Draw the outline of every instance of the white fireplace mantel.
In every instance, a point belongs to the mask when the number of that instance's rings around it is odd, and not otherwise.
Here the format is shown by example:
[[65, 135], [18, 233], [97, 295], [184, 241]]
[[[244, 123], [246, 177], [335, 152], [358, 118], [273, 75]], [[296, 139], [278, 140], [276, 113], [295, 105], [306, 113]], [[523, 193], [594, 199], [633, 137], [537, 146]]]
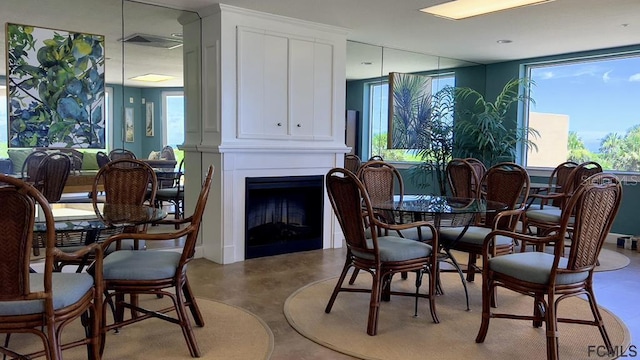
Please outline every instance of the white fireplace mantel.
[[[345, 153], [349, 150], [345, 144], [345, 85], [346, 33], [344, 29], [217, 4], [205, 11], [200, 23], [190, 25], [190, 31], [201, 30], [201, 60], [185, 56], [185, 75], [201, 85], [201, 90], [195, 87], [186, 90], [187, 109], [201, 107], [201, 118], [187, 118], [185, 149], [186, 156], [201, 160], [200, 171], [210, 164], [215, 165], [216, 171], [213, 186], [201, 228], [202, 245], [198, 251], [204, 257], [223, 264], [245, 260], [245, 182], [247, 177], [324, 175], [333, 167], [342, 166]], [[325, 190], [323, 205], [323, 248], [342, 247], [342, 237], [336, 234], [335, 219]], [[200, 98], [192, 99], [200, 91]]]

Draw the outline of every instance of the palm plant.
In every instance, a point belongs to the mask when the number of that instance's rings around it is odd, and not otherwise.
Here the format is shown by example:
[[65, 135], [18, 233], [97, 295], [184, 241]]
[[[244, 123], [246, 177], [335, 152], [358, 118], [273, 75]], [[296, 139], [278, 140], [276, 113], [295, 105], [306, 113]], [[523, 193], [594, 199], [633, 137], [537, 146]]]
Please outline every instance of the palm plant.
[[525, 78], [509, 80], [493, 102], [489, 101], [479, 92], [473, 89], [464, 87], [456, 89], [455, 97], [456, 101], [455, 142], [457, 151], [461, 157], [474, 157], [479, 159], [489, 167], [501, 161], [514, 161], [518, 143], [524, 142], [525, 146], [537, 150], [537, 146], [532, 139], [540, 135], [535, 129], [525, 127], [518, 127], [513, 106], [521, 102], [535, 103], [528, 91], [533, 84], [532, 80]]
[[431, 184], [436, 185], [438, 193], [444, 196], [447, 192], [446, 164], [452, 159], [453, 147], [453, 117], [455, 106], [455, 88], [446, 86], [432, 96], [425, 99], [425, 103], [429, 108], [429, 117], [427, 122], [416, 131], [416, 140], [414, 145], [421, 162], [411, 168], [410, 179], [420, 187], [425, 187]]

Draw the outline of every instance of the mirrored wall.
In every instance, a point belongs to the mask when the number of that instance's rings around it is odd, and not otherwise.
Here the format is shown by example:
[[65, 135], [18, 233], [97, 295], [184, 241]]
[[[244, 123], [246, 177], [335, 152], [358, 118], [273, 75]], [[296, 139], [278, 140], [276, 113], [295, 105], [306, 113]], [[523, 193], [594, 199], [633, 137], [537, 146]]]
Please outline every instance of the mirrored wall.
[[[446, 86], [467, 86], [476, 79], [483, 79], [485, 70], [483, 65], [467, 61], [407, 51], [386, 47], [356, 42], [348, 41], [347, 46], [347, 123], [356, 121], [356, 139], [347, 139], [347, 144], [351, 143], [355, 145], [354, 153], [366, 159], [373, 155], [379, 155], [382, 151], [391, 156], [402, 156], [399, 151], [395, 155], [385, 150], [387, 146], [389, 90], [389, 74], [396, 73], [428, 75], [433, 78], [431, 91], [434, 93]], [[403, 158], [389, 160], [406, 161], [411, 160]]]
[[[160, 94], [163, 90], [172, 91], [181, 90], [183, 86], [182, 27], [178, 19], [187, 16], [197, 16], [197, 14], [174, 9], [131, 1], [71, 0], [44, 1], [38, 0], [0, 1], [0, 21], [3, 25], [2, 32], [0, 71], [0, 82], [4, 84], [7, 70], [6, 64], [5, 35], [6, 23], [20, 24], [49, 29], [99, 35], [104, 35], [104, 73], [107, 102], [106, 112], [108, 117], [113, 119], [107, 140], [110, 148], [126, 147], [145, 157], [149, 149], [162, 148], [163, 136], [160, 118], [155, 119], [155, 132], [146, 133], [146, 101], [154, 104], [156, 114], [161, 114]], [[135, 132], [126, 143], [123, 118], [127, 108], [133, 117]], [[159, 75], [165, 78], [146, 80], [136, 80], [136, 76]], [[0, 141], [6, 141], [6, 131], [2, 131]], [[6, 130], [6, 118], [0, 125]]]

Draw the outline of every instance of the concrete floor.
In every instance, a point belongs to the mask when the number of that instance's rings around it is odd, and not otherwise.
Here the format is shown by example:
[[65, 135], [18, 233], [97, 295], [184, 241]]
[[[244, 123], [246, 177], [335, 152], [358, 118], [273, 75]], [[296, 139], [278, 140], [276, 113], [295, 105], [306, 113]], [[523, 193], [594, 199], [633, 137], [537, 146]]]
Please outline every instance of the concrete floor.
[[[345, 258], [345, 249], [326, 249], [253, 259], [228, 265], [220, 265], [204, 259], [196, 259], [189, 266], [188, 275], [196, 295], [217, 300], [244, 308], [259, 316], [267, 323], [274, 333], [275, 344], [272, 359], [354, 359], [323, 347], [298, 334], [288, 323], [283, 314], [284, 303], [288, 296], [299, 288], [311, 282], [340, 274]], [[606, 243], [605, 247], [626, 254], [632, 261], [625, 269], [606, 272], [599, 272], [594, 275], [595, 292], [600, 305], [610, 310], [624, 321], [631, 331], [633, 345], [640, 346], [640, 307], [638, 303], [640, 292], [640, 253], [631, 250], [617, 249], [615, 244]]]

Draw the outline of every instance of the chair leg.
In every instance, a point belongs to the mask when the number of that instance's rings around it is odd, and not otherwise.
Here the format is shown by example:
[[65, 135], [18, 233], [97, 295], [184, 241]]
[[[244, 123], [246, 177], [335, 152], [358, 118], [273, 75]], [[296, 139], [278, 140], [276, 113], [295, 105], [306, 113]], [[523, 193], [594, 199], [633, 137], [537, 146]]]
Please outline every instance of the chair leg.
[[353, 285], [354, 284], [356, 279], [359, 272], [359, 269], [355, 267], [350, 278], [349, 283], [351, 285]]
[[377, 325], [382, 292], [382, 282], [381, 269], [377, 268], [372, 275], [372, 288], [369, 309], [368, 321], [367, 330], [367, 334], [374, 337], [377, 333]]
[[547, 360], [557, 360], [559, 357], [558, 336], [557, 331], [557, 304], [555, 304], [553, 292], [548, 295], [548, 301], [545, 311], [546, 332], [547, 354]]
[[179, 322], [186, 342], [192, 357], [200, 357], [201, 355], [193, 330], [191, 323], [186, 310], [186, 305], [184, 299], [184, 294], [182, 294], [181, 288], [179, 285], [176, 289], [176, 295], [172, 297], [176, 311]]
[[482, 287], [482, 304], [481, 325], [475, 341], [477, 343], [481, 343], [485, 340], [488, 330], [490, 320], [491, 316], [491, 305], [492, 299], [494, 292], [493, 280], [489, 279], [487, 276], [483, 276]]
[[185, 300], [185, 303], [189, 308], [197, 326], [202, 327], [204, 326], [204, 319], [197, 305], [195, 298], [192, 293], [189, 283], [187, 278], [182, 288]]
[[595, 323], [599, 330], [609, 354], [614, 354], [614, 349], [611, 342], [607, 332], [605, 328], [603, 320], [598, 308], [594, 293], [591, 287], [589, 286], [586, 293], [587, 297], [592, 313], [594, 317]]
[[472, 283], [475, 279], [475, 275], [476, 263], [477, 254], [473, 253], [470, 252], [469, 255], [467, 269], [467, 281]]
[[[338, 280], [327, 305], [325, 309], [325, 313], [330, 313], [331, 310], [337, 296], [341, 289], [343, 283], [346, 277], [348, 270], [351, 266], [351, 260], [349, 255], [347, 255], [346, 261], [340, 276]], [[357, 268], [354, 270], [358, 270]]]

